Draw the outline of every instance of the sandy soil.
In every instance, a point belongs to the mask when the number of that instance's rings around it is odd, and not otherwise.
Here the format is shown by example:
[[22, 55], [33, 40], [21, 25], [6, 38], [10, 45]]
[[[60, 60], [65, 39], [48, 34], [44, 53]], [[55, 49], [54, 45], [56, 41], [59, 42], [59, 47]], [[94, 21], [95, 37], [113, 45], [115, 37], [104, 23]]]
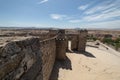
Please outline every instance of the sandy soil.
[[67, 53], [67, 59], [64, 61], [56, 61], [52, 73], [50, 80], [120, 80], [120, 53], [108, 47], [108, 49], [106, 49], [107, 46], [102, 44], [102, 45], [98, 47], [100, 48], [88, 47], [87, 45], [86, 52], [84, 54], [80, 53]]

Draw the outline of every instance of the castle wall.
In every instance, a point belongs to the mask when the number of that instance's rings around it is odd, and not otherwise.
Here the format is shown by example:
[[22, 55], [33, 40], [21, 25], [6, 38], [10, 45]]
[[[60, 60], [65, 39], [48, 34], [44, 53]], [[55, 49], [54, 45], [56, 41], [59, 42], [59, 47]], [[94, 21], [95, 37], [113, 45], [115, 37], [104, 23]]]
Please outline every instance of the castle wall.
[[55, 58], [56, 49], [55, 38], [50, 39], [41, 41], [39, 41], [39, 38], [31, 38], [27, 39], [18, 41], [13, 41], [6, 44], [7, 45], [0, 46], [0, 80], [19, 80], [48, 80], [52, 70], [54, 64]]
[[[16, 41], [10, 42], [4, 46], [1, 46], [0, 51], [0, 80], [19, 80], [17, 79], [22, 80], [36, 80], [36, 78], [41, 72], [42, 66], [42, 62], [41, 53], [39, 47], [41, 45], [37, 44], [39, 43], [39, 39], [37, 38], [30, 38], [32, 39], [28, 39], [20, 41]], [[41, 80], [42, 78], [42, 73], [41, 75]]]
[[73, 37], [72, 35], [71, 42], [71, 49], [73, 50], [77, 50], [78, 48], [78, 35], [74, 35]]
[[[0, 80], [49, 80], [50, 75], [55, 61], [55, 59], [61, 60], [65, 60], [66, 58], [66, 56], [67, 40], [65, 36], [65, 30], [59, 30], [56, 36], [56, 31], [55, 31], [51, 33], [46, 37], [43, 36], [45, 35], [42, 35], [44, 39], [45, 40], [41, 40], [41, 38], [34, 37], [32, 38], [28, 38], [24, 37], [27, 39], [21, 40], [13, 41], [0, 45]], [[87, 31], [84, 30], [84, 31], [81, 30], [77, 36], [73, 35], [71, 39], [72, 41], [72, 46], [71, 44], [72, 49], [77, 48], [78, 48], [78, 51], [85, 51], [85, 47], [87, 34]], [[51, 38], [45, 39], [48, 37], [53, 37]]]
[[78, 47], [78, 51], [83, 52], [85, 51], [87, 39], [87, 30], [80, 30], [79, 33], [79, 37], [78, 41], [79, 39]]
[[51, 39], [41, 41], [40, 44], [40, 49], [42, 53], [43, 69], [42, 67], [43, 76], [43, 80], [49, 80], [50, 75], [55, 61], [56, 55], [56, 47], [55, 38], [51, 38]]

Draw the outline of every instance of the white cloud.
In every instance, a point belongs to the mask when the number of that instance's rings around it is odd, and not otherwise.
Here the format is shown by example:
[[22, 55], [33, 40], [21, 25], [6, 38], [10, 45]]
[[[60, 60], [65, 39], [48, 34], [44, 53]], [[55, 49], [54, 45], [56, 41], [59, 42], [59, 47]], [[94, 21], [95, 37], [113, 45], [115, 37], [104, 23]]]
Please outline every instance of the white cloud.
[[109, 4], [111, 5], [106, 5], [108, 6], [104, 5], [94, 6], [94, 7], [90, 9], [85, 12], [87, 14], [92, 14], [97, 12], [101, 12], [108, 9], [112, 8], [115, 4]]
[[83, 17], [83, 20], [90, 21], [99, 21], [106, 20], [110, 20], [111, 18], [120, 17], [120, 10], [115, 9], [117, 10], [113, 11], [109, 12], [111, 11], [108, 12], [104, 12], [100, 14], [95, 14]]
[[119, 27], [120, 22], [119, 17], [120, 19], [120, 6], [118, 2], [116, 2], [117, 0], [115, 2], [113, 1], [114, 2], [106, 1], [102, 3], [97, 4], [99, 5], [93, 5], [93, 7], [89, 9], [89, 7], [88, 9], [89, 5], [85, 5], [81, 6], [78, 7], [79, 10], [83, 10], [86, 12], [83, 12], [83, 15], [77, 14], [79, 15], [72, 15], [70, 16], [58, 14], [52, 14], [49, 16], [53, 19], [58, 20], [65, 20], [71, 23], [69, 24], [74, 26], [78, 25], [79, 27], [79, 25], [89, 27], [91, 26], [100, 28], [103, 27], [103, 28], [108, 27], [108, 28], [110, 27], [112, 28], [117, 27], [115, 28]]
[[119, 6], [120, 0], [106, 0], [96, 5], [85, 11], [85, 14], [93, 14], [98, 13], [112, 9], [111, 10], [114, 8], [114, 9], [117, 8], [115, 9], [120, 8], [120, 4]]
[[89, 15], [91, 16], [87, 16], [83, 17], [83, 20], [88, 21], [96, 21], [97, 19], [97, 21], [102, 18], [102, 15]]
[[11, 21], [3, 23], [0, 23], [0, 26], [13, 27], [40, 27], [44, 25], [42, 24], [29, 22], [25, 22], [13, 21], [11, 19]]
[[[108, 29], [116, 28], [120, 28], [120, 24], [119, 26], [120, 22], [120, 20], [109, 21], [99, 22], [95, 22], [91, 23], [85, 22], [78, 20], [77, 24], [75, 23], [68, 25], [69, 26], [73, 27], [73, 26], [77, 27], [88, 28], [107, 28], [105, 29], [109, 28]], [[81, 22], [82, 22], [82, 23], [81, 24]]]
[[82, 13], [85, 15], [81, 17], [80, 21], [76, 19], [77, 20], [70, 20], [69, 22], [75, 23], [79, 22], [78, 23], [82, 21], [87, 22], [91, 22], [96, 21], [94, 22], [99, 21], [109, 21], [116, 18], [117, 17], [118, 18], [119, 17], [120, 19], [120, 4], [119, 6], [120, 0], [114, 0], [116, 1], [110, 0], [108, 1], [104, 1], [100, 3], [97, 5], [95, 5], [89, 9], [85, 10], [87, 7], [88, 9], [88, 5], [78, 7], [80, 8], [78, 9], [84, 10], [86, 11]]
[[88, 5], [83, 5], [78, 7], [79, 10], [83, 10], [87, 9], [89, 5], [87, 4]]
[[114, 20], [112, 19], [117, 20], [116, 18], [120, 18], [120, 10], [115, 8], [111, 8], [111, 9], [106, 10], [101, 13], [88, 15], [84, 16], [83, 16], [79, 19], [73, 19], [68, 21], [72, 23], [76, 23], [87, 22], [85, 23], [90, 22], [101, 22], [105, 21], [103, 22]]
[[37, 4], [40, 4], [45, 3], [49, 1], [47, 0], [42, 0], [42, 1]]
[[53, 19], [58, 20], [62, 20], [67, 17], [66, 15], [56, 14], [52, 14], [49, 16]]
[[114, 28], [119, 28], [120, 27], [119, 22], [120, 24], [120, 20], [116, 20], [114, 21], [110, 21], [104, 22], [92, 23], [88, 24], [90, 23], [84, 25], [85, 27], [90, 28], [109, 28], [107, 29]]
[[78, 19], [74, 20], [69, 20], [70, 23], [78, 23], [83, 21], [81, 20]]

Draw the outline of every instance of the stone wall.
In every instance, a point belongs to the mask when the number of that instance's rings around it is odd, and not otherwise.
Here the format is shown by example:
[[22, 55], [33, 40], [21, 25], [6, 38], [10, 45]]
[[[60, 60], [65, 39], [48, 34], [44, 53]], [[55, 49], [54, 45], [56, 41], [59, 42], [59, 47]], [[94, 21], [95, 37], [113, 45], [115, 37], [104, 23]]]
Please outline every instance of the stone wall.
[[48, 80], [52, 70], [54, 63], [56, 55], [56, 47], [55, 38], [53, 38], [46, 40], [40, 41], [39, 38], [31, 38], [27, 39], [18, 41], [13, 41], [6, 44], [7, 45], [0, 46], [0, 80]]
[[74, 36], [70, 36], [72, 37], [71, 40], [71, 49], [73, 50], [77, 50], [78, 48], [78, 35], [72, 35]]
[[85, 51], [87, 39], [87, 32], [88, 34], [87, 30], [80, 30], [79, 32], [78, 41], [79, 39], [78, 47], [78, 51], [83, 52]]
[[53, 38], [41, 41], [40, 42], [40, 49], [42, 53], [43, 69], [42, 67], [43, 76], [43, 80], [49, 80], [50, 75], [55, 61], [56, 55], [56, 46], [55, 39], [53, 36]]
[[[57, 31], [50, 31], [49, 36], [48, 33], [46, 37], [43, 37], [46, 35], [42, 35], [42, 37], [38, 34], [39, 35], [38, 37], [26, 38], [22, 40], [11, 41], [7, 43], [0, 45], [0, 80], [49, 80], [50, 75], [55, 61], [55, 59], [61, 60], [65, 60], [66, 58], [66, 49], [68, 44], [67, 41], [65, 34], [65, 30], [61, 30]], [[77, 36], [73, 35], [71, 39], [72, 41], [72, 46], [71, 46], [74, 50], [74, 48], [78, 48], [78, 51], [85, 51], [85, 47], [87, 34], [87, 31], [83, 30], [82, 32], [81, 30]], [[51, 37], [53, 38], [50, 38]], [[42, 38], [44, 39], [41, 39]], [[46, 39], [47, 38], [49, 39]]]
[[[22, 80], [38, 80], [35, 78], [39, 75], [37, 74], [43, 73], [41, 72], [42, 68], [42, 62], [41, 53], [39, 47], [40, 47], [39, 43], [39, 39], [37, 38], [29, 38], [31, 39], [27, 39], [20, 41], [14, 41], [10, 42], [4, 46], [1, 46], [0, 51], [0, 80], [19, 80], [17, 79]], [[42, 79], [42, 74], [40, 75], [40, 79]]]

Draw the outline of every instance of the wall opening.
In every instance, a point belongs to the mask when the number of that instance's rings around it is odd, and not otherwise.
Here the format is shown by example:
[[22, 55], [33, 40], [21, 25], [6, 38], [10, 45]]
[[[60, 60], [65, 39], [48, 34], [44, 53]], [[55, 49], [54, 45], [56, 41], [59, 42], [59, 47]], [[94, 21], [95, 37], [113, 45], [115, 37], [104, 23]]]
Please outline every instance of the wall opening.
[[72, 51], [71, 48], [71, 40], [69, 40], [68, 43], [68, 50], [71, 51]]

